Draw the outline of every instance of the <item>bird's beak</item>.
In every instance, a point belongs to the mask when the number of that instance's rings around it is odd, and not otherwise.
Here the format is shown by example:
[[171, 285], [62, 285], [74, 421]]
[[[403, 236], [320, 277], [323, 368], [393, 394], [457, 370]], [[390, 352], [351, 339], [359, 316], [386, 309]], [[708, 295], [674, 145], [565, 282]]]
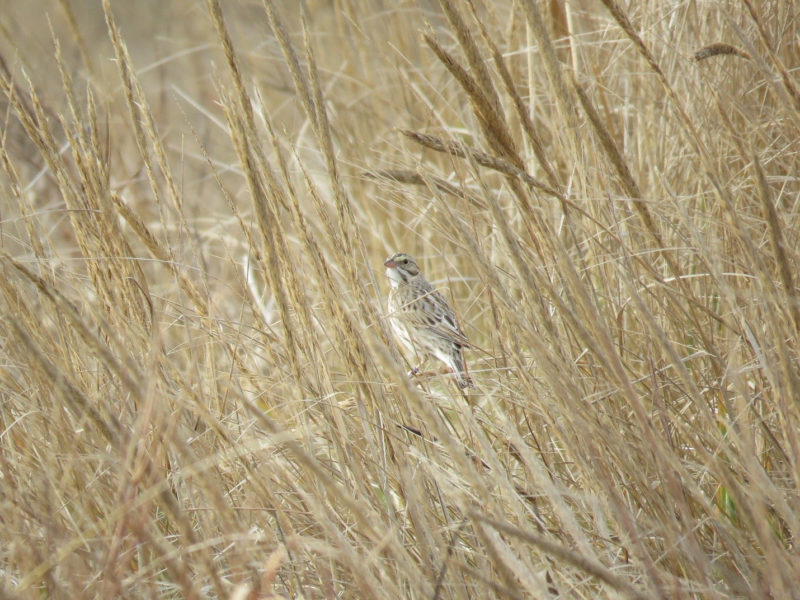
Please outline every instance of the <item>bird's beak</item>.
[[393, 258], [389, 258], [384, 262], [384, 266], [386, 266], [388, 268], [395, 268], [396, 266], [396, 264], [394, 260], [391, 259]]

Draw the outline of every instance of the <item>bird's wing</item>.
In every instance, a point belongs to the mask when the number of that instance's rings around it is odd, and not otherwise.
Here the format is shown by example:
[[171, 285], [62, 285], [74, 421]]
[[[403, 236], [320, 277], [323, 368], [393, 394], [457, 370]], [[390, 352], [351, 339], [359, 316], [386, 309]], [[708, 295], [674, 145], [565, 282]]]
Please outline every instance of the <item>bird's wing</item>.
[[447, 338], [457, 342], [466, 348], [470, 347], [467, 337], [458, 325], [453, 310], [442, 295], [438, 292], [433, 292], [436, 307], [435, 311], [437, 323], [433, 328], [439, 333]]
[[465, 335], [461, 330], [458, 325], [453, 312], [443, 295], [428, 285], [423, 294], [407, 300], [403, 304], [402, 299], [398, 298], [394, 309], [389, 315], [399, 320], [407, 327], [413, 329], [426, 330], [447, 341], [451, 341], [465, 347], [471, 347]]

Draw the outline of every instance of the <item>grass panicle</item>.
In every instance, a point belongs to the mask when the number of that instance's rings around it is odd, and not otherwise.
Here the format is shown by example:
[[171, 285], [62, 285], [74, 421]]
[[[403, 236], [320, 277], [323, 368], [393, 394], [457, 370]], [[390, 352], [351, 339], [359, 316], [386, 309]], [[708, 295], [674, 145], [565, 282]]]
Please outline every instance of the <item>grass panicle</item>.
[[[554, 2], [361, 2], [249, 3], [227, 0], [89, 4], [13, 2], [0, 15], [0, 372], [0, 597], [367, 598], [793, 598], [800, 587], [796, 550], [800, 526], [798, 246], [800, 242], [797, 50], [800, 28], [796, 3]], [[463, 394], [446, 373], [407, 374], [418, 357], [402, 355], [388, 328], [383, 260], [396, 251], [408, 252], [450, 302], [474, 348], [465, 353], [474, 388]]]

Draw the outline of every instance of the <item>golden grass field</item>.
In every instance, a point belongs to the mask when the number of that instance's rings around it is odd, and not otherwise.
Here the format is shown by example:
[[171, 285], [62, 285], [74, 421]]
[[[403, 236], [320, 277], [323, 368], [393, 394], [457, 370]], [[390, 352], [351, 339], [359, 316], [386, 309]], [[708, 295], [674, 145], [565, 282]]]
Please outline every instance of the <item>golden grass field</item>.
[[[712, 2], [600, 0], [283, 1], [236, 0], [6, 2], [0, 14], [0, 184], [0, 598], [463, 599], [501, 598], [800, 599], [800, 254], [800, 5], [790, 0]], [[464, 394], [433, 363], [417, 378], [388, 328], [383, 260], [395, 251], [407, 251], [450, 302], [474, 348], [466, 356], [475, 388]]]

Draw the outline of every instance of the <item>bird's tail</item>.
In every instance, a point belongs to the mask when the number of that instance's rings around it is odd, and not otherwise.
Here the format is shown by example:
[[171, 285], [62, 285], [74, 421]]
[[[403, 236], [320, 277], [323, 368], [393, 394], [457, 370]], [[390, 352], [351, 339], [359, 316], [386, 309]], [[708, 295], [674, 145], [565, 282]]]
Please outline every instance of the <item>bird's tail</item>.
[[466, 370], [461, 348], [455, 347], [452, 353], [451, 367], [457, 379], [457, 382], [460, 388], [474, 388], [474, 385]]

